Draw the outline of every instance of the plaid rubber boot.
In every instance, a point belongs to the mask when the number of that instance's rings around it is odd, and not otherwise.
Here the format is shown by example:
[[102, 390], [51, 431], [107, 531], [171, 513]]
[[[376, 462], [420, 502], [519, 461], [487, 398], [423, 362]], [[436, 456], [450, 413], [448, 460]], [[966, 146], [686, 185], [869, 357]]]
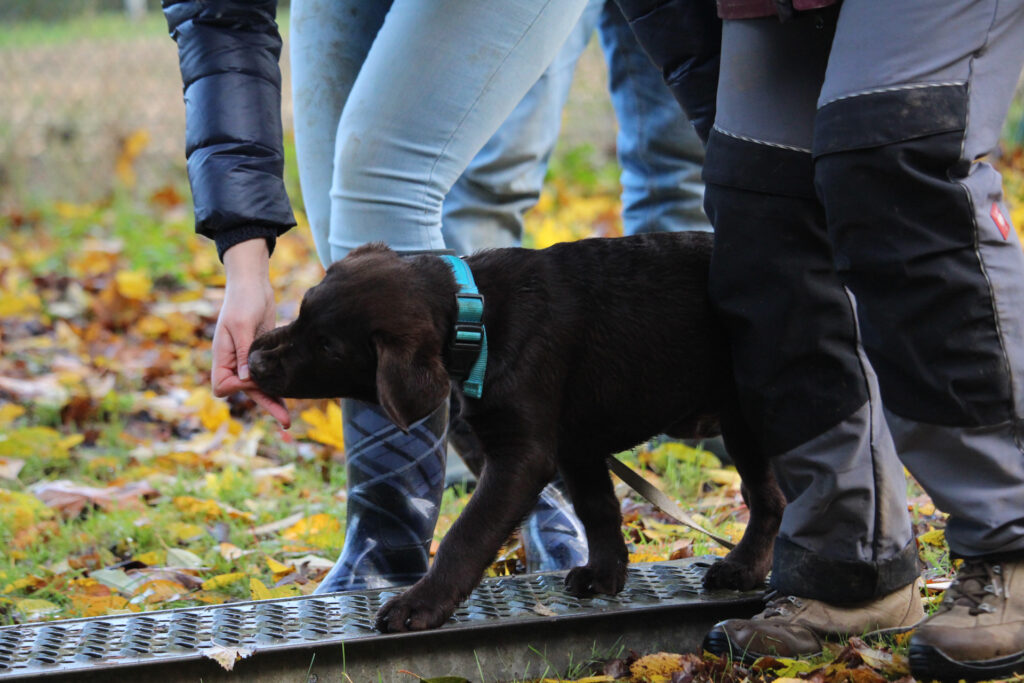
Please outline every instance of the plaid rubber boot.
[[413, 584], [426, 573], [429, 561], [429, 549], [438, 515], [444, 484], [448, 406], [447, 400], [426, 418], [410, 426], [408, 434], [402, 433], [378, 406], [346, 399], [343, 408], [348, 493], [345, 542], [337, 562], [314, 592], [318, 594]]

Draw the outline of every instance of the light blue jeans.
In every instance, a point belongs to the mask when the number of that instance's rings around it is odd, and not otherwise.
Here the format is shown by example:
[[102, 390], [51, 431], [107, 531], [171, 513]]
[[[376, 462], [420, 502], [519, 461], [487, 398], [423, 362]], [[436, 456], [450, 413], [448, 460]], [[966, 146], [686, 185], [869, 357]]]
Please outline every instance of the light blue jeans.
[[703, 162], [703, 145], [664, 83], [660, 71], [649, 61], [613, 0], [590, 0], [558, 55], [482, 150], [476, 155], [449, 193], [443, 205], [443, 233], [446, 244], [459, 253], [470, 253], [478, 249], [519, 245], [522, 236], [523, 216], [539, 199], [549, 159], [560, 132], [562, 112], [568, 96], [577, 62], [597, 27], [609, 72], [609, 87], [618, 125], [617, 154], [621, 169], [623, 227], [626, 234], [670, 230], [711, 230], [703, 211], [703, 184], [700, 178]]
[[583, 11], [587, 0], [296, 0], [292, 5], [290, 34], [296, 144], [304, 202], [320, 259], [327, 265], [367, 241], [384, 241], [397, 250], [443, 249], [441, 203], [465, 168], [553, 60]]

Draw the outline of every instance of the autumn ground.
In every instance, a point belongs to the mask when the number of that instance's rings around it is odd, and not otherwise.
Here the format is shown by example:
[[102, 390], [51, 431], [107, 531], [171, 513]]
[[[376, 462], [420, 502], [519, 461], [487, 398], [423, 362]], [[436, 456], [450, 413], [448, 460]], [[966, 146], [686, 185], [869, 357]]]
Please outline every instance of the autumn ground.
[[[195, 238], [179, 161], [160, 172], [144, 161], [162, 147], [165, 137], [127, 118], [95, 165], [104, 190], [89, 201], [60, 199], [34, 175], [38, 156], [14, 143], [47, 133], [9, 133], [0, 160], [21, 191], [4, 193], [0, 222], [0, 534], [0, 625], [311, 593], [338, 553], [344, 537], [345, 481], [340, 412], [336, 402], [292, 402], [297, 425], [285, 433], [243, 399], [215, 400], [208, 388], [210, 338], [222, 294], [222, 272], [211, 245]], [[698, 680], [767, 680], [800, 674], [813, 680], [891, 681], [907, 674], [901, 642], [882, 652], [854, 642], [816, 661], [764, 661], [758, 669], [740, 671], [690, 653], [654, 660], [624, 656], [572, 673], [576, 679], [590, 673], [635, 680], [688, 680], [681, 671]], [[560, 148], [541, 204], [529, 216], [529, 245], [619, 232], [616, 173], [601, 151], [577, 145]], [[714, 529], [737, 538], [746, 519], [735, 472], [707, 452], [671, 443], [642, 448], [625, 456]], [[622, 491], [627, 535], [636, 561], [718, 552], [713, 546]], [[294, 316], [301, 293], [322, 275], [299, 211], [300, 226], [280, 240], [272, 264], [282, 322]], [[910, 483], [911, 509], [930, 586], [924, 598], [931, 602], [951, 572], [942, 534], [943, 515]], [[25, 37], [0, 34], [0, 63], [13, 64], [15, 48], [29, 55], [33, 74], [82, 47], [54, 38], [54, 45], [25, 49]], [[1017, 226], [1024, 224], [1024, 157], [1016, 150], [1003, 158]], [[436, 534], [441, 537], [468, 497], [450, 489]], [[513, 539], [492, 572], [521, 571], [519, 547]], [[146, 41], [112, 45], [136, 56], [152, 49], [166, 68], [166, 55]], [[32, 116], [0, 105], [0, 134], [6, 124]], [[46, 99], [38, 78], [25, 78], [19, 87]], [[623, 635], [625, 652], [644, 648]], [[299, 196], [289, 169], [292, 197]]]

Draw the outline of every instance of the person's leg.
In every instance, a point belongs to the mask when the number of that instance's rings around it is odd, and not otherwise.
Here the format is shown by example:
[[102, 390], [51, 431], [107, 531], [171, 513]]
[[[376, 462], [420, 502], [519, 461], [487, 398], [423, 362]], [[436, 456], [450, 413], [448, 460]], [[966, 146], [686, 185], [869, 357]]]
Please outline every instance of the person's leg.
[[[298, 8], [300, 27], [293, 26], [293, 66], [299, 62], [295, 96], [298, 155], [307, 208], [318, 251], [325, 264], [344, 256], [350, 248], [366, 241], [383, 240], [400, 250], [441, 249], [439, 200], [476, 148], [483, 143], [532, 80], [543, 70], [582, 9], [582, 2], [524, 2], [493, 7], [454, 1], [428, 4], [401, 1], [394, 7], [377, 3], [313, 4]], [[378, 407], [354, 401], [344, 401], [349, 485], [361, 493], [349, 499], [349, 528], [341, 558], [317, 590], [322, 592], [407, 582], [426, 569], [426, 551], [436, 518], [442, 480], [433, 475], [444, 470], [444, 432], [448, 420], [430, 418], [418, 424], [396, 453], [409, 465], [403, 471], [416, 477], [380, 477], [377, 465], [396, 454], [387, 419]], [[385, 518], [377, 505], [362, 503], [388, 496], [401, 489], [420, 504], [408, 507], [409, 516]], [[382, 535], [402, 541], [397, 549], [393, 541], [382, 542]], [[444, 83], [431, 82], [443, 73]], [[324, 179], [333, 178], [328, 192]]]
[[665, 84], [662, 75], [643, 50], [614, 0], [606, 0], [600, 19], [599, 34], [609, 73], [609, 88], [618, 123], [617, 154], [621, 168], [623, 229], [626, 235], [658, 231], [711, 230], [702, 208], [704, 187], [701, 178], [704, 155], [703, 144]]
[[993, 0], [934, 3], [918, 0], [892, 4], [877, 0], [850, 0], [844, 4], [817, 117], [815, 146], [818, 187], [824, 200], [841, 275], [857, 296], [865, 346], [876, 369], [900, 457], [940, 508], [950, 515], [945, 534], [952, 552], [968, 560], [941, 611], [919, 630], [911, 643], [915, 674], [986, 678], [1024, 670], [1024, 584], [1024, 533], [1024, 254], [1008, 219], [999, 174], [982, 158], [995, 148], [1024, 60], [1024, 5]]
[[774, 654], [787, 655], [816, 652], [831, 631], [850, 633], [905, 625], [923, 613], [912, 586], [918, 572], [915, 544], [906, 510], [904, 476], [884, 419], [875, 375], [862, 351], [853, 306], [836, 273], [823, 209], [815, 194], [811, 150], [816, 100], [825, 69], [836, 12], [804, 14], [785, 24], [773, 19], [725, 22], [717, 120], [709, 140], [705, 170], [707, 210], [717, 233], [710, 282], [712, 297], [730, 333], [736, 377], [744, 412], [775, 472], [788, 501], [775, 549], [771, 585], [788, 600], [774, 601], [758, 619], [725, 621], [710, 632], [705, 647], [738, 655]]
[[330, 242], [334, 259], [366, 241], [383, 240], [398, 249], [444, 248], [440, 214], [443, 199], [465, 168], [552, 61], [581, 14], [586, 0], [509, 0], [501, 3], [469, 2], [465, 0], [396, 0], [374, 41], [342, 113], [335, 153]]
[[446, 245], [460, 254], [469, 254], [480, 249], [519, 246], [522, 238], [524, 213], [535, 205], [540, 197], [548, 164], [561, 128], [562, 113], [569, 94], [577, 61], [594, 33], [605, 0], [588, 0], [583, 13], [553, 61], [484, 146], [473, 158], [444, 199], [442, 231]]
[[[430, 545], [439, 509], [445, 465], [446, 404], [404, 436], [377, 406], [345, 399], [343, 406], [348, 494], [345, 543], [336, 564], [316, 589], [320, 593], [413, 583], [427, 571]], [[389, 2], [297, 0], [292, 5], [290, 37], [297, 159], [306, 211], [318, 253], [325, 267], [332, 261], [330, 249], [330, 189], [334, 168], [335, 138], [341, 113], [362, 63], [388, 10]]]

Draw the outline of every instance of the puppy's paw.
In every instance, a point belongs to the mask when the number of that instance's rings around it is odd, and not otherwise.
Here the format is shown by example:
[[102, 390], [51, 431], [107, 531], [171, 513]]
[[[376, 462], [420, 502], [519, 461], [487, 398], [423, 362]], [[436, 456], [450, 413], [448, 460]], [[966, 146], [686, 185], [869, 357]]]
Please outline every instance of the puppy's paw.
[[704, 577], [704, 587], [709, 590], [725, 589], [743, 591], [752, 590], [763, 587], [765, 575], [764, 571], [745, 563], [733, 561], [726, 558], [718, 561], [710, 567]]
[[568, 593], [578, 597], [584, 597], [598, 593], [614, 595], [620, 592], [625, 584], [626, 574], [626, 563], [616, 562], [603, 565], [590, 564], [583, 566], [575, 567], [567, 573], [565, 580], [565, 588]]
[[455, 604], [449, 601], [438, 600], [414, 587], [404, 593], [390, 600], [381, 607], [376, 616], [375, 625], [376, 629], [384, 633], [392, 633], [433, 629], [442, 625], [454, 612]]

